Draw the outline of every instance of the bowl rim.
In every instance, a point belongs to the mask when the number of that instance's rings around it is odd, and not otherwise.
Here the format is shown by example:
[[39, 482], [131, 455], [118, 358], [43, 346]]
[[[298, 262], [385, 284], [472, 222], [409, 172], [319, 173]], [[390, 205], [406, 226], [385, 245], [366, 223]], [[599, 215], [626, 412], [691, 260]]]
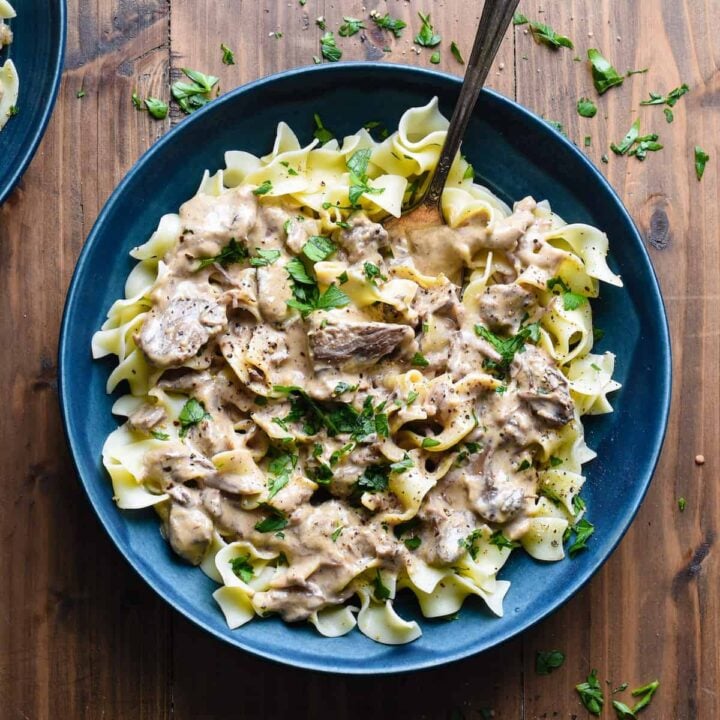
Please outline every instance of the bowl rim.
[[564, 605], [592, 579], [613, 553], [633, 522], [646, 495], [657, 468], [668, 425], [672, 384], [672, 353], [667, 315], [656, 274], [646, 247], [632, 218], [610, 183], [587, 157], [567, 137], [556, 131], [543, 119], [517, 102], [491, 89], [483, 88], [481, 96], [489, 97], [516, 114], [537, 133], [553, 133], [584, 166], [593, 181], [599, 184], [613, 201], [641, 251], [642, 259], [651, 281], [645, 292], [661, 316], [658, 327], [660, 345], [664, 350], [658, 364], [660, 382], [661, 420], [654, 438], [648, 464], [649, 471], [643, 480], [641, 491], [614, 543], [572, 590], [561, 589], [552, 605], [526, 617], [500, 641], [490, 641], [446, 655], [439, 659], [431, 658], [398, 667], [383, 665], [376, 667], [361, 665], [338, 668], [314, 659], [295, 659], [243, 643], [241, 638], [233, 638], [209, 625], [172, 597], [168, 597], [151, 578], [145, 575], [133, 553], [105, 520], [102, 510], [94, 501], [90, 491], [91, 479], [83, 477], [78, 463], [79, 441], [72, 426], [67, 394], [66, 363], [70, 363], [69, 317], [77, 300], [79, 281], [83, 275], [89, 255], [112, 208], [119, 200], [133, 177], [163, 148], [193, 124], [201, 122], [207, 113], [220, 111], [224, 104], [248, 91], [268, 86], [281, 79], [336, 72], [341, 69], [386, 73], [405, 72], [453, 83], [459, 88], [462, 78], [440, 71], [397, 63], [359, 61], [298, 67], [266, 76], [240, 86], [215, 100], [179, 123], [149, 148], [133, 165], [104, 204], [80, 253], [70, 282], [61, 324], [58, 351], [58, 395], [64, 431], [78, 479], [98, 519], [120, 553], [134, 570], [165, 602], [197, 626], [226, 643], [261, 658], [289, 666], [306, 670], [357, 675], [399, 674], [443, 666], [503, 645], [551, 615]]
[[51, 88], [48, 100], [42, 109], [39, 122], [32, 133], [29, 142], [26, 146], [19, 163], [9, 172], [5, 180], [0, 186], [0, 207], [6, 201], [21, 179], [38, 149], [49, 123], [58, 95], [64, 67], [64, 60], [66, 51], [67, 29], [67, 13], [66, 0], [57, 0], [57, 7], [59, 15], [60, 36], [56, 54], [54, 59], [51, 80]]

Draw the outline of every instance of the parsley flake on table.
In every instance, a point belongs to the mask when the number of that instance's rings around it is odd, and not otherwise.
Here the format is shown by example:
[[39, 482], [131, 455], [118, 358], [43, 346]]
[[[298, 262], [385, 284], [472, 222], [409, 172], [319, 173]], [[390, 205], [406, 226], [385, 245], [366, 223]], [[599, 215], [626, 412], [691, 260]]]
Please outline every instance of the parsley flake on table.
[[84, 89], [82, 88], [76, 92], [76, 98], [79, 99], [80, 99], [86, 96], [86, 93]]
[[529, 21], [529, 25], [531, 33], [538, 44], [544, 44], [556, 50], [562, 47], [573, 49], [574, 45], [572, 41], [569, 37], [556, 33], [551, 27], [545, 24], [533, 21]]
[[577, 111], [579, 115], [586, 118], [590, 118], [594, 117], [597, 113], [597, 107], [594, 102], [590, 99], [586, 97], [581, 97], [577, 103]]
[[336, 62], [340, 60], [342, 56], [342, 51], [337, 46], [333, 32], [327, 31], [321, 38], [320, 43], [321, 53], [324, 58], [330, 62]]
[[694, 146], [694, 160], [696, 176], [699, 182], [702, 178], [705, 170], [706, 164], [710, 157], [700, 146]]
[[528, 24], [529, 21], [528, 18], [521, 13], [520, 12], [516, 12], [513, 17], [512, 24], [516, 26], [521, 25]]
[[179, 80], [172, 84], [171, 89], [171, 94], [176, 101], [183, 112], [189, 114], [199, 109], [211, 101], [211, 93], [213, 89], [219, 81], [219, 78], [211, 75], [206, 75], [198, 71], [187, 68], [182, 68], [182, 71], [191, 82], [190, 83]]
[[338, 28], [338, 34], [342, 37], [350, 37], [358, 33], [361, 29], [365, 29], [364, 21], [350, 17], [344, 17], [344, 23]]
[[688, 93], [690, 89], [687, 84], [683, 83], [682, 85], [672, 90], [665, 96], [652, 92], [649, 93], [650, 97], [648, 100], [642, 101], [641, 100], [640, 105], [666, 105], [672, 108], [684, 94]]
[[558, 650], [552, 650], [550, 651], [537, 651], [535, 661], [535, 670], [538, 675], [548, 675], [554, 670], [562, 666], [565, 660], [565, 654]]
[[400, 38], [402, 35], [402, 30], [408, 25], [401, 19], [391, 17], [389, 13], [386, 13], [385, 16], [373, 15], [370, 17], [379, 28], [390, 31], [396, 38]]
[[634, 697], [640, 697], [640, 700], [633, 706], [632, 711], [635, 713], [644, 708], [649, 704], [653, 696], [660, 684], [658, 680], [652, 682], [639, 688], [633, 689], [630, 694]]
[[613, 143], [609, 146], [615, 154], [622, 155], [626, 154], [630, 150], [631, 146], [635, 143], [639, 136], [640, 122], [639, 117], [633, 123], [623, 140], [618, 143]]
[[417, 35], [414, 38], [415, 44], [425, 47], [433, 48], [440, 44], [441, 40], [441, 36], [436, 33], [431, 23], [431, 19], [430, 14], [424, 14], [421, 12], [418, 13], [422, 23], [421, 28]]
[[441, 58], [440, 53], [436, 51], [431, 54], [430, 58], [430, 62], [433, 64], [439, 64], [441, 60]]
[[226, 65], [234, 65], [235, 63], [234, 52], [225, 44], [223, 42], [220, 46], [222, 53], [222, 63]]
[[151, 97], [147, 97], [144, 102], [149, 114], [154, 118], [160, 120], [167, 118], [169, 108], [165, 102], [157, 98]]
[[587, 57], [591, 64], [592, 76], [594, 86], [598, 93], [602, 94], [612, 87], [620, 85], [624, 82], [624, 77], [618, 73], [612, 65], [597, 49], [592, 48], [587, 51]]
[[455, 41], [452, 41], [450, 47], [451, 53], [457, 62], [464, 65], [465, 63], [464, 59], [458, 46]]
[[576, 685], [575, 688], [579, 695], [582, 703], [589, 712], [594, 715], [599, 716], [602, 710], [604, 703], [604, 696], [599, 682], [597, 678], [597, 670], [593, 669], [587, 678], [586, 682]]

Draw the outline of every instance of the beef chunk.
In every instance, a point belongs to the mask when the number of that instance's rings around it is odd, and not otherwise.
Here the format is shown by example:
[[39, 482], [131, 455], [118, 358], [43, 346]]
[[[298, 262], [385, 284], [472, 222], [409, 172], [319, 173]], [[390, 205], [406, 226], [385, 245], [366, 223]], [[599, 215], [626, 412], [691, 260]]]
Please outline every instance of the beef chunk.
[[338, 236], [339, 243], [348, 256], [350, 262], [356, 262], [371, 255], [377, 254], [379, 248], [388, 244], [388, 234], [383, 226], [370, 220], [362, 213], [356, 213], [349, 221], [350, 227], [342, 231]]
[[404, 342], [411, 341], [415, 334], [408, 326], [376, 322], [341, 322], [311, 330], [308, 335], [314, 359], [334, 366], [352, 361], [359, 364], [375, 361], [392, 352]]
[[220, 332], [227, 322], [225, 307], [217, 304], [212, 296], [189, 297], [179, 293], [162, 309], [158, 306], [154, 307], [148, 316], [137, 339], [138, 344], [152, 364], [162, 368], [178, 366], [194, 357], [207, 341]]
[[144, 403], [133, 412], [128, 419], [130, 426], [136, 430], [148, 433], [155, 427], [161, 423], [166, 419], [166, 413], [164, 407], [159, 404]]
[[478, 303], [478, 309], [481, 322], [493, 332], [516, 334], [523, 320], [534, 302], [534, 294], [517, 284], [516, 283], [490, 285], [480, 297]]
[[516, 354], [511, 367], [511, 376], [516, 380], [518, 387], [518, 396], [528, 404], [532, 412], [551, 426], [557, 427], [567, 424], [573, 417], [573, 406], [567, 379], [553, 364], [551, 358], [542, 350], [532, 345], [526, 345], [524, 351]]
[[211, 544], [213, 524], [209, 517], [198, 507], [186, 507], [182, 505], [173, 503], [171, 507], [166, 526], [166, 532], [171, 546], [176, 553], [193, 565], [199, 565]]

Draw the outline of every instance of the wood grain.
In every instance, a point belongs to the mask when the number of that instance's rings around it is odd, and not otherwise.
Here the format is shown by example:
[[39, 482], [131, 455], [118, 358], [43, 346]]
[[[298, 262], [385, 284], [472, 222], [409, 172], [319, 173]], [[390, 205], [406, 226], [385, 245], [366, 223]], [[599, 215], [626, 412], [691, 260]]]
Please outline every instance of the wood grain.
[[[198, 2], [194, 0], [70, 0], [67, 64], [60, 98], [46, 137], [23, 182], [0, 211], [0, 285], [5, 303], [0, 319], [0, 336], [7, 339], [0, 353], [0, 396], [7, 400], [0, 422], [4, 461], [0, 465], [4, 502], [0, 503], [0, 583], [4, 598], [0, 627], [0, 716], [11, 718], [275, 718], [284, 717], [480, 719], [492, 709], [495, 718], [586, 717], [573, 688], [594, 666], [604, 681], [636, 685], [657, 677], [663, 683], [646, 717], [685, 720], [720, 718], [716, 684], [720, 671], [717, 444], [720, 433], [720, 263], [717, 159], [720, 155], [720, 81], [719, 0], [554, 1], [522, 0], [521, 11], [574, 38], [576, 51], [536, 46], [522, 25], [510, 30], [490, 77], [491, 86], [562, 126], [578, 145], [591, 135], [587, 154], [608, 176], [641, 228], [664, 291], [673, 339], [674, 388], [672, 417], [660, 467], [639, 516], [617, 551], [588, 587], [541, 625], [502, 647], [444, 669], [393, 678], [333, 678], [268, 664], [218, 643], [166, 608], [123, 563], [95, 520], [75, 478], [60, 428], [55, 385], [55, 353], [62, 302], [77, 254], [103, 202], [136, 158], [182, 116], [177, 109], [162, 123], [131, 107], [131, 92], [169, 99], [169, 83], [187, 66], [220, 76], [222, 91], [270, 73], [310, 63], [319, 52], [319, 15], [335, 31], [345, 15], [366, 18], [372, 9], [404, 18], [410, 26], [399, 41], [372, 26], [352, 38], [339, 38], [344, 60], [370, 59], [428, 66], [430, 52], [411, 45], [419, 9], [429, 9], [443, 40], [440, 70], [462, 74], [448, 50], [452, 39], [468, 54], [481, 5], [463, 0], [419, 4], [404, 1], [292, 0]], [[588, 46], [600, 48], [619, 69], [650, 68], [598, 99], [599, 115], [591, 120], [578, 117], [574, 105], [580, 96], [596, 97], [584, 58]], [[608, 143], [620, 139], [638, 114], [644, 130], [659, 132], [665, 149], [642, 162], [609, 154]], [[637, 106], [650, 90], [665, 92], [685, 81], [693, 88], [675, 107], [675, 121], [668, 126], [659, 108]], [[534, 674], [534, 656], [539, 649], [561, 649], [568, 658], [550, 678]], [[712, 155], [701, 184], [695, 179], [691, 152], [697, 143]], [[236, 65], [221, 64], [220, 42], [235, 49]], [[678, 511], [678, 497], [687, 498], [686, 511]], [[705, 454], [704, 466], [693, 463], [697, 453]]]

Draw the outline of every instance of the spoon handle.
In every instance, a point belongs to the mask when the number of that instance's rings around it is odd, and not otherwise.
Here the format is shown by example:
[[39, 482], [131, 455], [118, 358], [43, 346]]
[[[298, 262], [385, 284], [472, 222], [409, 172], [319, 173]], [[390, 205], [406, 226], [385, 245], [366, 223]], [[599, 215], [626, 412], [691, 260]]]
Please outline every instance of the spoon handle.
[[463, 137], [472, 112], [511, 19], [520, 0], [486, 0], [476, 34], [471, 54], [468, 62], [462, 87], [451, 119], [446, 138], [436, 169], [423, 202], [426, 206], [439, 206], [442, 192], [450, 169]]

